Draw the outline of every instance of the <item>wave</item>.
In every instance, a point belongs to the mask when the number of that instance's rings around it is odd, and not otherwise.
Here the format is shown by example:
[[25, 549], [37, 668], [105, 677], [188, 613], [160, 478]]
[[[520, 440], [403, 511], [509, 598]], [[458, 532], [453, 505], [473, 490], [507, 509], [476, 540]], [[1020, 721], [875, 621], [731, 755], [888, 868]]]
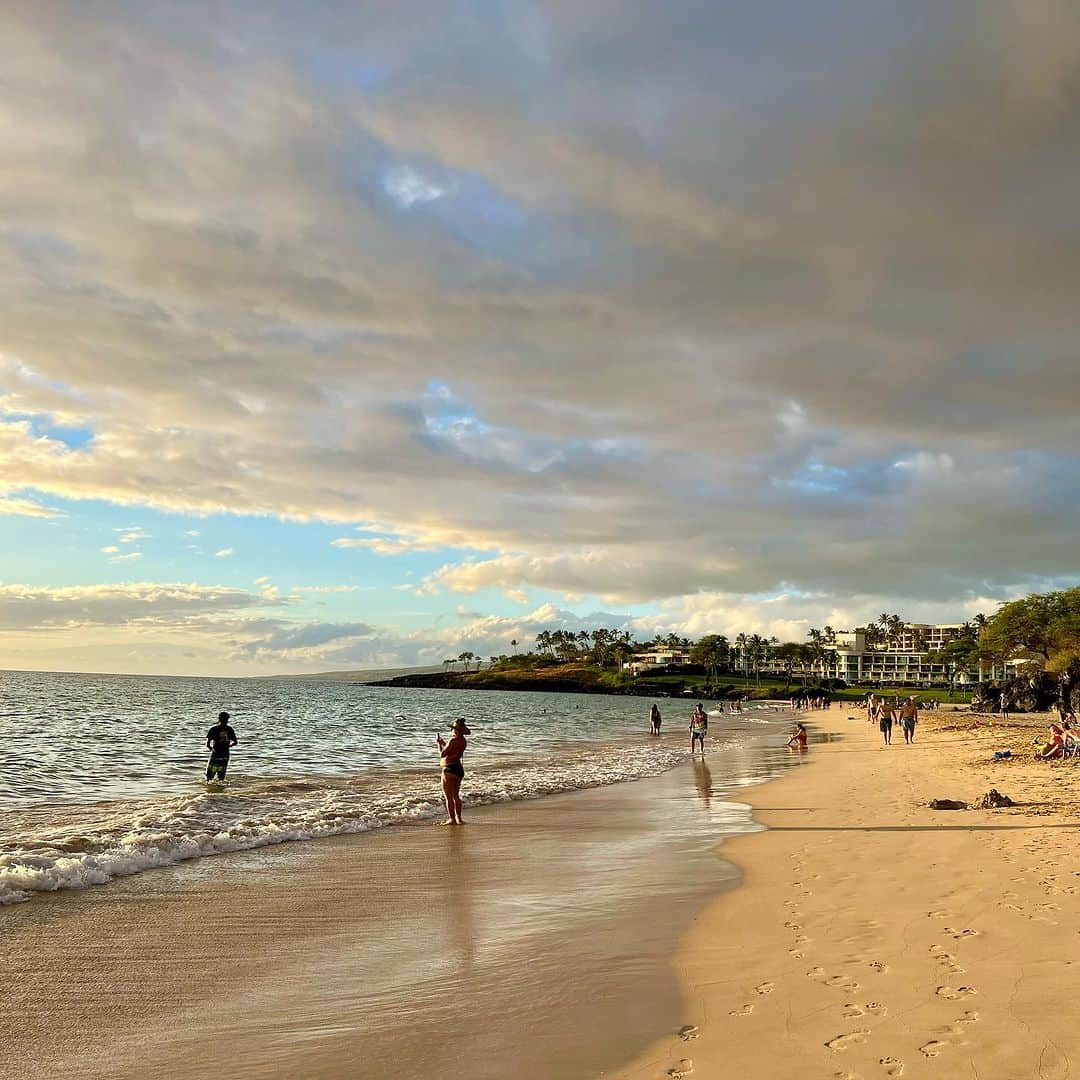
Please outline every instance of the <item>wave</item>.
[[[69, 818], [17, 822], [18, 843], [0, 842], [0, 906], [23, 902], [42, 892], [84, 888], [191, 859], [337, 835], [355, 833], [432, 818], [442, 814], [441, 794], [430, 770], [372, 769], [362, 775], [342, 780], [310, 777], [235, 785], [223, 792], [205, 792], [147, 802], [108, 804]], [[464, 795], [468, 806], [529, 799], [657, 775], [687, 759], [687, 750], [653, 744], [646, 746], [596, 746], [558, 756], [542, 756], [469, 770]]]

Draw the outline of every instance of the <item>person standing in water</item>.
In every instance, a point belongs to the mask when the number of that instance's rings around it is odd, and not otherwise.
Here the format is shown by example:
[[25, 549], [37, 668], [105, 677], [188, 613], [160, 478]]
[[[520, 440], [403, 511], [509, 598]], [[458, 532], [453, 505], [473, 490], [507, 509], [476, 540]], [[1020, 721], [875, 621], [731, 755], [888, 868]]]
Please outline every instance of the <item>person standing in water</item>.
[[655, 736], [660, 736], [662, 719], [658, 706], [654, 703], [651, 707], [650, 716], [651, 734]]
[[700, 701], [696, 707], [690, 719], [689, 729], [691, 736], [691, 753], [695, 753], [695, 745], [700, 743], [701, 754], [705, 753], [705, 740], [708, 730], [708, 717]]
[[452, 734], [448, 743], [441, 735], [437, 736], [441, 762], [442, 787], [448, 815], [445, 825], [463, 824], [460, 794], [460, 785], [464, 775], [462, 758], [467, 746], [465, 736], [472, 733], [463, 718], [459, 718], [452, 724]]
[[206, 771], [206, 782], [224, 782], [230, 758], [230, 749], [238, 743], [235, 732], [229, 724], [230, 715], [226, 712], [220, 712], [218, 719], [218, 723], [207, 732], [206, 745], [211, 752]]
[[908, 697], [901, 707], [899, 713], [900, 720], [905, 743], [909, 744], [913, 742], [918, 715], [918, 706], [913, 697]]

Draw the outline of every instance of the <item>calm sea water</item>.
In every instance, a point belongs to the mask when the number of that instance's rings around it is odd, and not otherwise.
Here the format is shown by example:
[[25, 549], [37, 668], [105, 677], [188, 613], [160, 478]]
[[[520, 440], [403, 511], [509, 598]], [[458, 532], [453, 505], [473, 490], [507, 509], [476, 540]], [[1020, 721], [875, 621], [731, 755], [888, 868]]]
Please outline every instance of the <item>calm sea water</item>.
[[[463, 792], [467, 805], [528, 798], [659, 774], [685, 760], [686, 701], [662, 701], [666, 736], [660, 741], [647, 736], [648, 699], [611, 696], [377, 688], [336, 681], [177, 678], [25, 673], [0, 673], [0, 904], [26, 900], [39, 891], [82, 887], [190, 858], [401, 823], [441, 814], [436, 736], [462, 715], [472, 727]], [[206, 731], [224, 708], [238, 736], [226, 791], [208, 791], [203, 781]], [[717, 753], [758, 740], [776, 741], [781, 722], [764, 714], [714, 722], [711, 751]]]

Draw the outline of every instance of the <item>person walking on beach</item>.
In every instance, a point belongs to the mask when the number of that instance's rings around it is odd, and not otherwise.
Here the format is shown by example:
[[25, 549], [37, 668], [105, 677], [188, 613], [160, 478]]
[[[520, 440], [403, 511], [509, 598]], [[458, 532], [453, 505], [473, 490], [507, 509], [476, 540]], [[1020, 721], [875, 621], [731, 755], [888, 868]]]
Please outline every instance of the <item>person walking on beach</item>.
[[894, 720], [894, 706], [883, 699], [878, 701], [876, 708], [876, 714], [878, 719], [879, 729], [882, 733], [884, 745], [891, 745], [891, 737]]
[[913, 743], [918, 716], [918, 706], [913, 697], [908, 697], [901, 707], [899, 713], [902, 730], [906, 744]]
[[701, 754], [705, 753], [705, 739], [708, 729], [708, 717], [700, 701], [696, 707], [690, 719], [689, 729], [691, 736], [691, 753], [695, 753], [695, 746], [700, 743]]
[[442, 788], [448, 815], [445, 825], [463, 824], [460, 794], [460, 785], [464, 775], [462, 757], [468, 744], [465, 736], [472, 733], [463, 718], [458, 718], [453, 722], [451, 739], [447, 742], [440, 734], [437, 738], [441, 762]]
[[211, 752], [206, 771], [206, 782], [224, 782], [230, 758], [230, 749], [238, 743], [235, 732], [229, 724], [230, 715], [226, 712], [220, 712], [218, 719], [218, 723], [207, 732], [206, 745]]
[[877, 718], [878, 708], [878, 703], [874, 693], [870, 692], [866, 700], [867, 721], [872, 722]]
[[660, 736], [662, 719], [658, 706], [654, 703], [651, 707], [650, 716], [651, 734], [655, 736]]

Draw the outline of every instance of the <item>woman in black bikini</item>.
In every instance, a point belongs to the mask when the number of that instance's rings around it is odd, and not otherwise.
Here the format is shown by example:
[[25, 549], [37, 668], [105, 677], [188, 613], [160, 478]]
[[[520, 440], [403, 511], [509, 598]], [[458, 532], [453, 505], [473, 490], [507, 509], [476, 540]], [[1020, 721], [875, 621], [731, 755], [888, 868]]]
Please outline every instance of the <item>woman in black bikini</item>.
[[441, 736], [437, 737], [442, 766], [442, 786], [449, 819], [444, 824], [462, 824], [462, 806], [459, 793], [461, 781], [465, 775], [461, 759], [467, 746], [467, 742], [464, 736], [471, 733], [464, 720], [460, 718], [453, 722], [451, 739], [447, 743]]

